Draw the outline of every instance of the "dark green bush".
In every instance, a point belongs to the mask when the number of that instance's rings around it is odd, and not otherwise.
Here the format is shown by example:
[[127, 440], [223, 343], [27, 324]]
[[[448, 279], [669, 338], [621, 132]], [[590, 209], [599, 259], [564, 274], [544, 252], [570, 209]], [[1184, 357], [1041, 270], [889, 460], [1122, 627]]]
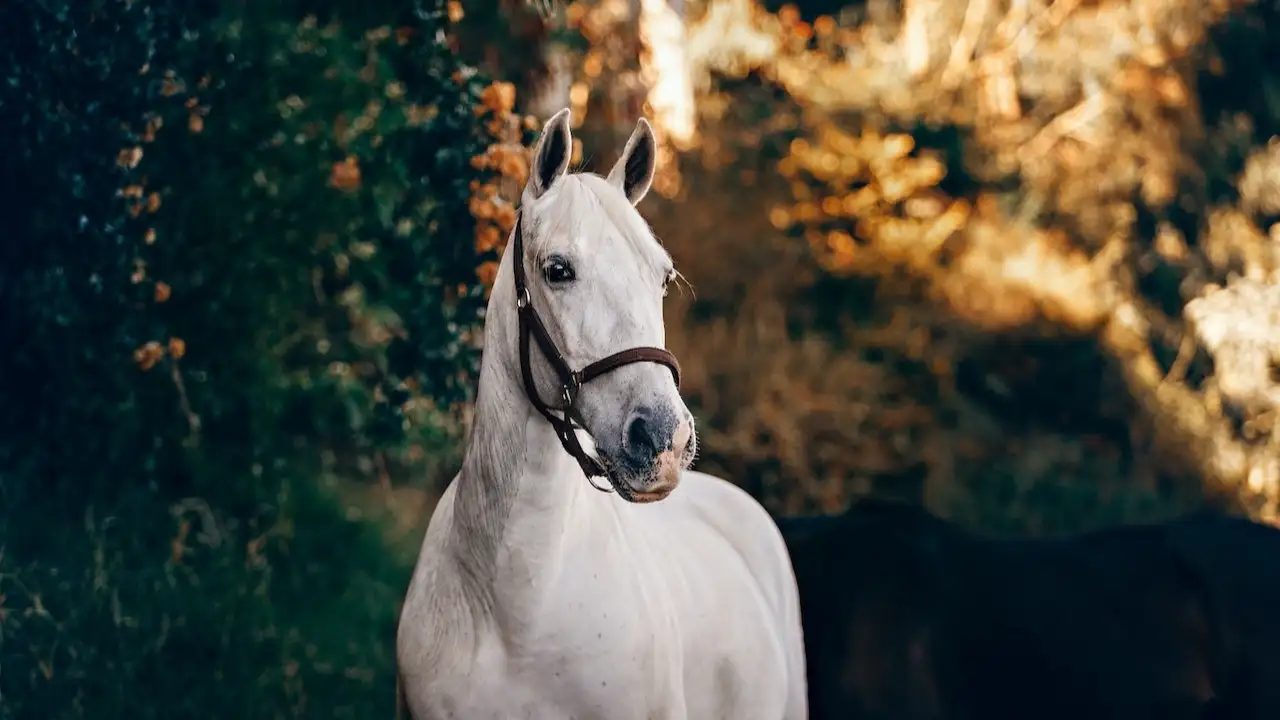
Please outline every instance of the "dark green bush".
[[[358, 456], [405, 442], [405, 400], [439, 414], [466, 397], [477, 354], [467, 341], [483, 302], [469, 198], [473, 181], [484, 180], [469, 161], [493, 140], [477, 103], [482, 85], [437, 40], [446, 18], [437, 3], [184, 3], [161, 0], [30, 0], [0, 6], [0, 126], [7, 148], [0, 165], [6, 219], [0, 249], [0, 646], [0, 718], [239, 718], [391, 716], [392, 633], [408, 562], [389, 553], [374, 525], [351, 519], [321, 481], [323, 451]], [[433, 440], [412, 427], [416, 443]]]

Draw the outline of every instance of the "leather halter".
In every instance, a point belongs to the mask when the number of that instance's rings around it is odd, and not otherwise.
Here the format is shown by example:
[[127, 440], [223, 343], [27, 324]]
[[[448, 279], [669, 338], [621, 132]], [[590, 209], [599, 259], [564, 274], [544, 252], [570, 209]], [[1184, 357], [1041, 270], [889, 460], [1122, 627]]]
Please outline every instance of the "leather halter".
[[[627, 365], [642, 362], [651, 362], [665, 365], [672, 373], [678, 389], [680, 385], [680, 366], [675, 356], [667, 350], [654, 347], [639, 347], [623, 350], [592, 363], [578, 372], [572, 369], [556, 346], [540, 317], [532, 305], [524, 265], [523, 210], [518, 213], [515, 230], [513, 265], [519, 324], [519, 357], [524, 386], [530, 402], [551, 424], [566, 452], [576, 460], [594, 488], [603, 492], [613, 492], [609, 487], [601, 487], [590, 481], [595, 477], [609, 477], [598, 460], [588, 455], [577, 438], [576, 429], [585, 429], [576, 404], [580, 390], [584, 384]], [[530, 360], [531, 336], [559, 380], [561, 407], [554, 407], [543, 401], [534, 380]], [[557, 417], [556, 410], [563, 414]]]

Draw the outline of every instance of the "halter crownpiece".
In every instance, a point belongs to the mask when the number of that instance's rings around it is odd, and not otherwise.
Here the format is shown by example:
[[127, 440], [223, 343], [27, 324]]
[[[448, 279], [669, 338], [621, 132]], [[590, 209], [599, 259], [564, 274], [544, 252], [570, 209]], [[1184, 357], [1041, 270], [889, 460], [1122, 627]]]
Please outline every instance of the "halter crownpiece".
[[[523, 209], [518, 213], [515, 230], [513, 267], [519, 328], [519, 355], [523, 383], [530, 402], [551, 424], [564, 449], [576, 460], [593, 487], [604, 492], [612, 492], [609, 487], [602, 488], [591, 481], [596, 477], [609, 477], [599, 461], [587, 454], [577, 437], [576, 430], [585, 428], [576, 404], [582, 385], [627, 365], [642, 362], [651, 362], [663, 365], [671, 371], [678, 389], [680, 385], [680, 366], [675, 356], [667, 350], [654, 347], [639, 347], [623, 350], [596, 361], [579, 371], [573, 371], [555, 344], [533, 305], [524, 267]], [[549, 406], [541, 397], [533, 377], [530, 359], [531, 337], [536, 343], [559, 380], [561, 407]]]

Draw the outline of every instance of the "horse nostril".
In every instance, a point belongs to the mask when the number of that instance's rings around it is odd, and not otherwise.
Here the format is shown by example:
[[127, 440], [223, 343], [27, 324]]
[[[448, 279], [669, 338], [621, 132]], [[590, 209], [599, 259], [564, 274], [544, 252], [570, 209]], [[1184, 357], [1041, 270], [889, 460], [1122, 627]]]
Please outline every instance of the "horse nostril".
[[626, 433], [626, 451], [633, 457], [639, 459], [655, 455], [657, 448], [651, 429], [652, 425], [643, 415], [636, 415], [629, 423]]
[[670, 440], [670, 428], [667, 428], [667, 437], [663, 437], [664, 422], [647, 407], [640, 407], [634, 411], [627, 424], [624, 436], [624, 453], [631, 462], [642, 465], [652, 462]]

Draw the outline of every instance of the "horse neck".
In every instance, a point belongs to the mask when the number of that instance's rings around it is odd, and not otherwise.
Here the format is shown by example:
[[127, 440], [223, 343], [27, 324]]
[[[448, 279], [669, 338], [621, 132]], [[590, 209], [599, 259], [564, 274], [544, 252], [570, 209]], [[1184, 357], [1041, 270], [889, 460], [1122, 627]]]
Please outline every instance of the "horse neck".
[[[512, 293], [496, 290], [490, 303], [473, 426], [459, 475], [453, 522], [453, 546], [467, 587], [475, 603], [490, 609], [520, 601], [519, 591], [550, 584], [541, 581], [556, 573], [566, 531], [580, 524], [586, 480], [578, 466], [562, 448], [550, 424], [535, 411], [524, 391], [517, 358], [517, 324]], [[509, 268], [498, 277], [498, 289], [510, 282]], [[509, 612], [518, 608], [502, 607]]]

